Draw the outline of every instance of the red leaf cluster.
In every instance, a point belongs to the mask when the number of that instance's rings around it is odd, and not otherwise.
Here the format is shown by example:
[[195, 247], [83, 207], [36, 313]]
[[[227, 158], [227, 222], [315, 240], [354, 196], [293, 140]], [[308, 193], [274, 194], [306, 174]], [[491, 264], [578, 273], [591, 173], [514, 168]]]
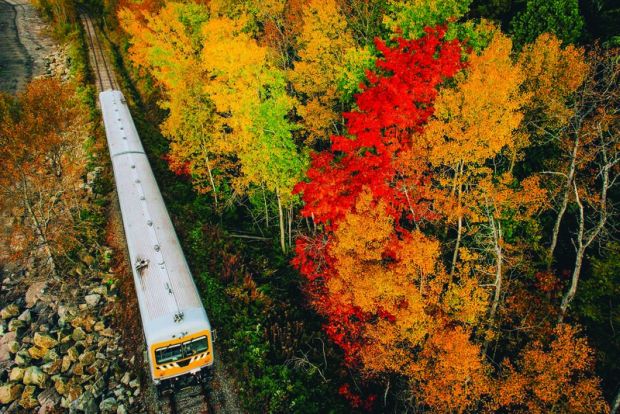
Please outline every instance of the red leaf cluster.
[[[400, 218], [406, 205], [410, 204], [418, 218], [427, 217], [428, 211], [421, 199], [407, 200], [396, 182], [398, 178], [399, 154], [413, 149], [412, 140], [415, 134], [420, 132], [433, 111], [433, 102], [437, 94], [437, 87], [463, 67], [461, 60], [461, 46], [457, 40], [444, 41], [444, 28], [427, 29], [427, 36], [417, 40], [396, 39], [396, 46], [389, 46], [377, 38], [376, 45], [384, 57], [376, 62], [377, 70], [367, 73], [368, 83], [356, 97], [358, 110], [344, 114], [349, 136], [333, 136], [331, 149], [314, 155], [307, 176], [309, 181], [298, 184], [296, 191], [303, 194], [305, 207], [301, 213], [332, 230], [345, 214], [353, 210], [357, 197], [364, 187], [369, 188], [376, 199], [385, 201], [390, 215], [396, 220]], [[419, 182], [424, 179], [423, 172], [416, 172], [420, 177], [407, 177], [409, 181]]]

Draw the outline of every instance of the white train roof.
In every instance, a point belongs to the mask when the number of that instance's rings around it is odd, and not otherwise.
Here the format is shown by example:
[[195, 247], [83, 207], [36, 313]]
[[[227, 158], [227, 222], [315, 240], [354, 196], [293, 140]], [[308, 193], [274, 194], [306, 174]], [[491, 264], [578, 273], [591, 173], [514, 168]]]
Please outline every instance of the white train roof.
[[146, 338], [149, 345], [206, 329], [210, 330], [210, 325], [173, 226], [123, 95], [120, 91], [103, 91], [99, 96], [122, 216], [139, 306]]

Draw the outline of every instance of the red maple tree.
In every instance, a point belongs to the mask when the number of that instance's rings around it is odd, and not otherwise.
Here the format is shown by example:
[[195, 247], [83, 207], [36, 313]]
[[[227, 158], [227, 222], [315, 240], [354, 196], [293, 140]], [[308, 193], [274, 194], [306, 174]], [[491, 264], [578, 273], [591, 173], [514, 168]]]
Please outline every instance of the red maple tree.
[[[354, 363], [363, 339], [360, 333], [367, 321], [379, 318], [391, 321], [395, 316], [380, 310], [371, 315], [355, 305], [329, 293], [325, 287], [326, 283], [338, 270], [330, 251], [334, 242], [334, 233], [346, 215], [355, 212], [361, 191], [369, 191], [374, 203], [382, 205], [394, 224], [394, 240], [407, 231], [402, 226], [403, 220], [431, 219], [434, 215], [425, 201], [423, 188], [430, 176], [430, 171], [422, 160], [422, 149], [415, 148], [415, 138], [433, 113], [433, 105], [438, 86], [458, 72], [464, 65], [461, 60], [461, 44], [456, 40], [446, 41], [444, 27], [427, 28], [425, 37], [417, 40], [394, 39], [390, 45], [378, 39], [374, 40], [383, 57], [377, 61], [375, 70], [367, 72], [367, 83], [356, 97], [357, 110], [345, 114], [348, 136], [331, 136], [331, 148], [313, 155], [306, 181], [297, 185], [296, 192], [301, 194], [305, 204], [301, 213], [325, 229], [320, 235], [297, 239], [294, 264], [308, 280], [307, 288], [317, 310], [327, 317], [326, 332], [344, 351], [347, 363]], [[385, 247], [386, 260], [395, 260], [398, 255], [390, 245]], [[402, 169], [403, 157], [410, 163], [416, 163], [416, 167]]]

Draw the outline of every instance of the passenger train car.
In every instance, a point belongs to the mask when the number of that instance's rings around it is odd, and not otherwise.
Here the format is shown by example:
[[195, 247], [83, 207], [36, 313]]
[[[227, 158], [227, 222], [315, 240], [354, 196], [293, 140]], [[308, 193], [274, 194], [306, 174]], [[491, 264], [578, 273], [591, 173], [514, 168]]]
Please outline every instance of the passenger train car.
[[147, 349], [148, 360], [153, 381], [162, 388], [180, 379], [197, 378], [201, 380], [208, 377], [214, 360], [212, 329], [175, 231], [134, 124], [125, 99], [120, 91], [109, 90], [100, 93], [99, 97], [118, 196]]

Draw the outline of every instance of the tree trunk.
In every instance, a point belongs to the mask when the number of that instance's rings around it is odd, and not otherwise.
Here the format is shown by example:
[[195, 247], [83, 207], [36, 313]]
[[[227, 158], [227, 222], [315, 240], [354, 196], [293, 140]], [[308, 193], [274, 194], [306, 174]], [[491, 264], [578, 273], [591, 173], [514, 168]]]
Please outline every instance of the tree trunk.
[[291, 205], [288, 211], [289, 211], [288, 222], [288, 238], [289, 246], [292, 246], [292, 227], [293, 213], [293, 209], [292, 205]]
[[[462, 236], [463, 221], [463, 217], [461, 209], [462, 199], [462, 185], [460, 182], [458, 185], [458, 191], [457, 206], [458, 210], [457, 229], [457, 238], [451, 265], [450, 276], [453, 276], [455, 269]], [[463, 163], [460, 163], [458, 172], [458, 176], [462, 176], [463, 170]], [[455, 184], [456, 182], [456, 176], [455, 178]]]
[[577, 155], [580, 142], [579, 136], [576, 132], [575, 137], [574, 146], [572, 151], [569, 169], [564, 186], [564, 191], [562, 201], [554, 225], [551, 243], [547, 255], [547, 270], [551, 270], [554, 252], [557, 246], [560, 228], [561, 223], [566, 210], [572, 189], [571, 187], [573, 183], [576, 167]]
[[580, 275], [580, 271], [583, 263], [583, 258], [585, 253], [585, 249], [582, 245], [578, 249], [574, 267], [571, 279], [571, 283], [568, 291], [564, 295], [562, 299], [561, 306], [561, 312], [558, 321], [560, 323], [562, 322], [568, 308], [575, 296], [577, 289], [579, 279]]
[[263, 198], [265, 210], [266, 229], [267, 228], [269, 228], [269, 212], [268, 207], [267, 200], [264, 187], [262, 189]]
[[490, 320], [492, 321], [495, 317], [498, 307], [500, 299], [503, 279], [502, 270], [503, 272], [503, 254], [501, 244], [501, 227], [500, 223], [497, 223], [497, 228], [494, 220], [492, 220], [491, 224], [493, 227], [494, 240], [495, 244], [494, 248], [496, 257], [496, 264], [495, 287], [494, 296], [492, 306], [490, 313]]
[[54, 277], [58, 276], [57, 274], [55, 261], [48, 241], [42, 226], [32, 207], [27, 191], [27, 182], [23, 177], [22, 182], [22, 188], [23, 198], [24, 204], [32, 221], [34, 225], [34, 230], [36, 235], [43, 247], [47, 257], [51, 272]]
[[[213, 191], [214, 197], [214, 201], [216, 209], [218, 208], [218, 199], [217, 192], [215, 184], [214, 179], [210, 165], [210, 162], [207, 150], [206, 150], [204, 142], [201, 140], [201, 149], [202, 149], [206, 162], [207, 169], [211, 186]], [[201, 135], [201, 139], [204, 138]]]
[[455, 248], [453, 254], [451, 266], [450, 275], [451, 277], [454, 273], [455, 269], [462, 236], [462, 215], [459, 214], [459, 216], [457, 222], [457, 238]]
[[216, 188], [210, 165], [209, 159], [207, 155], [205, 155], [206, 162], [208, 173], [214, 196], [214, 201], [216, 209], [217, 211], [218, 205], [218, 197]]
[[562, 322], [567, 310], [575, 296], [579, 279], [584, 256], [587, 248], [598, 236], [604, 227], [607, 219], [607, 193], [609, 186], [609, 172], [611, 165], [607, 163], [607, 158], [605, 153], [603, 153], [605, 164], [602, 169], [601, 173], [602, 177], [602, 186], [601, 191], [599, 219], [595, 227], [591, 229], [586, 238], [585, 225], [585, 211], [578, 192], [577, 185], [573, 182], [575, 198], [579, 209], [577, 243], [577, 250], [574, 268], [571, 279], [571, 284], [568, 290], [563, 297], [560, 309], [561, 311], [558, 320], [559, 324]]
[[285, 232], [285, 228], [283, 210], [279, 191], [277, 188], [276, 192], [278, 205], [279, 219], [280, 237], [280, 241], [282, 252], [286, 252]]

